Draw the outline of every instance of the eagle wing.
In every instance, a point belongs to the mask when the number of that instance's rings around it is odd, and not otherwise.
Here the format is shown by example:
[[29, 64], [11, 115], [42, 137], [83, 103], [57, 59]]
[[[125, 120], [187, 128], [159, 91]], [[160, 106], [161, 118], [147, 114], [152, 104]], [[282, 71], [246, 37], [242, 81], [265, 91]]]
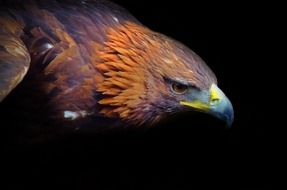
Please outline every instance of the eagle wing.
[[20, 83], [26, 74], [29, 68], [30, 62], [30, 56], [28, 51], [26, 47], [22, 41], [20, 37], [23, 30], [23, 26], [20, 22], [16, 22], [11, 19], [3, 17], [0, 17], [0, 23], [1, 27], [0, 32], [0, 102]]

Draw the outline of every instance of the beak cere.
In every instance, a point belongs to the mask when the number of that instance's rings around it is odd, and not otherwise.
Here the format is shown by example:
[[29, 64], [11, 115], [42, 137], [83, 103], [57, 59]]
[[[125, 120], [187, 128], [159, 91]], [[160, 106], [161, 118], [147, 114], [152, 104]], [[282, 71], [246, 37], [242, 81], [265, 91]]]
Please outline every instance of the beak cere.
[[232, 104], [222, 91], [218, 88], [216, 84], [212, 84], [210, 89], [209, 92], [209, 99], [206, 103], [206, 101], [200, 101], [200, 97], [196, 100], [190, 102], [186, 101], [181, 101], [180, 104], [186, 106], [193, 108], [194, 110], [204, 112], [209, 114], [221, 120], [225, 121], [228, 127], [232, 125], [234, 117], [234, 113]]

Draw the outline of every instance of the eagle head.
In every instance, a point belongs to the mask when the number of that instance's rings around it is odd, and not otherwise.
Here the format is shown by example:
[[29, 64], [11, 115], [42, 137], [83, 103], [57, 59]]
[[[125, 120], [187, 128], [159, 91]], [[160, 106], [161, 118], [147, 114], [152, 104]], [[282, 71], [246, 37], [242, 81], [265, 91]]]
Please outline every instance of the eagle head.
[[99, 102], [101, 109], [101, 113], [108, 117], [115, 117], [136, 125], [152, 124], [173, 113], [191, 110], [207, 113], [225, 121], [230, 126], [233, 121], [233, 110], [232, 105], [228, 99], [221, 90], [217, 87], [217, 80], [214, 74], [201, 58], [191, 50], [182, 44], [166, 36], [150, 30], [142, 25], [131, 23], [127, 23], [116, 28], [114, 27], [107, 30], [107, 40], [99, 55], [99, 60], [96, 67], [101, 76], [101, 81], [97, 86], [97, 91], [103, 96]]

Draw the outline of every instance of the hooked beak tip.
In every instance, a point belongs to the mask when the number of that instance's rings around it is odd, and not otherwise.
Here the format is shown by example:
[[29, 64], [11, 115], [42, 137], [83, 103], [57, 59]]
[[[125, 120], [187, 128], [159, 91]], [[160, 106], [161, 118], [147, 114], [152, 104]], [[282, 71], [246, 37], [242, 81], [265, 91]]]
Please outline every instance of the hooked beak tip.
[[216, 103], [213, 103], [210, 107], [210, 113], [216, 117], [226, 122], [227, 126], [227, 127], [231, 127], [233, 123], [234, 119], [234, 112], [233, 107], [230, 101], [220, 89], [214, 84], [213, 84], [210, 90], [211, 98], [213, 97], [211, 96], [216, 96]]

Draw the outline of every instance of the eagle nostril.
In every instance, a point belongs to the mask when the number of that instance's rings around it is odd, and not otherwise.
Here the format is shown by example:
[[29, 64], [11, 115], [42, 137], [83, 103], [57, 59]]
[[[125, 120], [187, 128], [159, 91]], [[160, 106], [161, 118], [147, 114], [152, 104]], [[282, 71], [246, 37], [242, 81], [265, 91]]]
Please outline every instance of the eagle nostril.
[[220, 101], [220, 99], [218, 98], [215, 98], [211, 99], [212, 104], [213, 103], [216, 103]]

